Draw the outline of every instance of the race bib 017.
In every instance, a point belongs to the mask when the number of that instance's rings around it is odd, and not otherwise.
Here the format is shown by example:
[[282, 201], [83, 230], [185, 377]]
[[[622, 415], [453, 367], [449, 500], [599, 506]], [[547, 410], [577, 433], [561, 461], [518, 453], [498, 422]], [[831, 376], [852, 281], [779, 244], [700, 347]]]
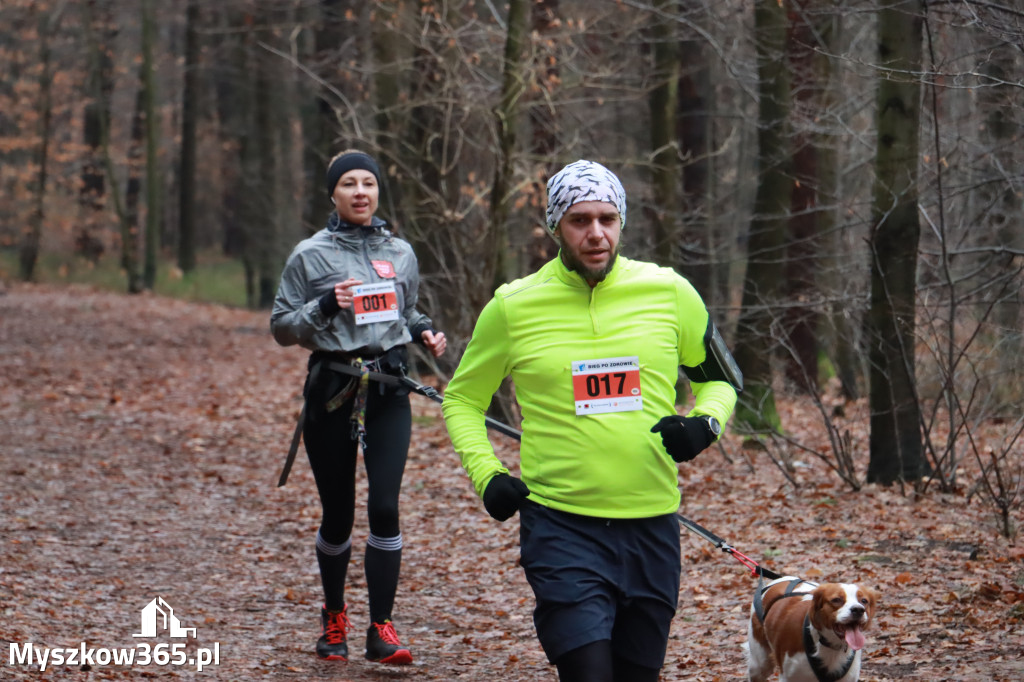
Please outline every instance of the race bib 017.
[[576, 415], [582, 415], [642, 410], [643, 406], [641, 392], [639, 360], [637, 356], [572, 362], [573, 391]]

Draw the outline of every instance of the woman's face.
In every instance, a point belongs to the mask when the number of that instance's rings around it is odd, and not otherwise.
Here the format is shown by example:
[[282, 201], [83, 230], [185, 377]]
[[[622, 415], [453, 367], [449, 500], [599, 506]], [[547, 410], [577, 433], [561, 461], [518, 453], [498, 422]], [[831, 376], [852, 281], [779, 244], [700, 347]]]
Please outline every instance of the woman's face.
[[353, 224], [364, 225], [369, 225], [377, 209], [379, 196], [379, 187], [374, 174], [366, 170], [354, 169], [342, 175], [335, 187], [332, 196], [335, 203], [337, 213], [341, 219]]

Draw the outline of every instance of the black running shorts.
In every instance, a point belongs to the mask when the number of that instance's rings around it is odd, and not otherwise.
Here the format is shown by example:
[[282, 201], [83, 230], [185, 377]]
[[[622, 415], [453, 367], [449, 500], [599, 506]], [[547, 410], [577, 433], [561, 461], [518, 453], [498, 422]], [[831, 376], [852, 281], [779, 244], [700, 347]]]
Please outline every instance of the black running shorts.
[[613, 654], [641, 667], [660, 668], [664, 661], [671, 621], [677, 608], [680, 577], [680, 530], [674, 514], [640, 519], [604, 519], [556, 511], [526, 500], [520, 510], [521, 565], [537, 599], [533, 618], [539, 639], [551, 663], [569, 651], [596, 641], [611, 640]]

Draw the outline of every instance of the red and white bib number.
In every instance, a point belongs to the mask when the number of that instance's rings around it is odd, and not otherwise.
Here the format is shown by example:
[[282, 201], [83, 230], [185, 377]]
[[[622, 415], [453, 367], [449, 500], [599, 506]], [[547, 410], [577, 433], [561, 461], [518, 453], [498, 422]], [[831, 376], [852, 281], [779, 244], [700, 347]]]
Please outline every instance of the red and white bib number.
[[639, 360], [637, 356], [583, 361], [573, 361], [572, 366], [573, 390], [576, 414], [581, 415], [642, 410], [643, 406], [641, 392]]
[[383, 282], [353, 287], [353, 308], [356, 325], [363, 325], [375, 322], [398, 320], [399, 315], [395, 282]]

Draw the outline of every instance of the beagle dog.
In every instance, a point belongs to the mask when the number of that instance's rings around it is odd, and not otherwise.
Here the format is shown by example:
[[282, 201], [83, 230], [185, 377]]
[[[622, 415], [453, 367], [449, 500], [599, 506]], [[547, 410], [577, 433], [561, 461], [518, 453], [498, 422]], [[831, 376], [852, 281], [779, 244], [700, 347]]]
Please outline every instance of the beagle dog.
[[871, 588], [855, 584], [837, 583], [818, 584], [787, 576], [760, 586], [753, 600], [745, 648], [748, 662], [748, 681], [753, 682], [766, 682], [777, 665], [780, 671], [780, 682], [856, 682], [859, 678], [865, 637], [863, 632], [873, 621], [879, 594]]

